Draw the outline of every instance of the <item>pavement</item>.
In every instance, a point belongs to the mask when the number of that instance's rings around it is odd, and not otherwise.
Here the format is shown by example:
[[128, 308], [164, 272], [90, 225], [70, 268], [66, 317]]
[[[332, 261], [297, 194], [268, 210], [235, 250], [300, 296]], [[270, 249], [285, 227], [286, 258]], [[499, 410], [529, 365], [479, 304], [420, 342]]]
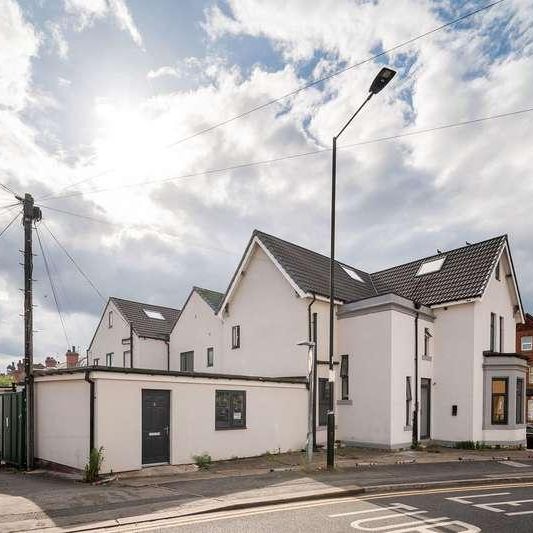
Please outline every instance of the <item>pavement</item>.
[[50, 531], [84, 531], [104, 528], [130, 527], [179, 517], [277, 504], [283, 504], [422, 488], [482, 486], [500, 483], [533, 481], [533, 455], [526, 451], [492, 451], [482, 452], [445, 451], [441, 453], [407, 452], [411, 455], [379, 454], [381, 462], [369, 461], [370, 453], [366, 451], [352, 451], [350, 457], [338, 457], [339, 468], [334, 473], [321, 470], [318, 456], [316, 467], [302, 466], [301, 454], [229, 461], [214, 464], [208, 471], [195, 471], [191, 466], [177, 471], [175, 466], [142, 470], [147, 475], [135, 474], [123, 475], [110, 484], [97, 486], [86, 485], [67, 476], [41, 471], [22, 473], [4, 468], [0, 470], [0, 532], [41, 530]]

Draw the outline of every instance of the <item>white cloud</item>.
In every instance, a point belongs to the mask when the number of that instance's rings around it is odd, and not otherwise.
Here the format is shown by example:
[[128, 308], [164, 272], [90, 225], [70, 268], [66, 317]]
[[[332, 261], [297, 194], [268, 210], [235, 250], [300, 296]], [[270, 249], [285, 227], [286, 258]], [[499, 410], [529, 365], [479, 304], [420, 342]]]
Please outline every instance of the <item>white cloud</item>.
[[33, 27], [23, 20], [22, 13], [18, 5], [13, 0], [0, 0], [0, 11], [2, 15], [0, 19], [0, 109], [20, 110], [26, 105], [31, 79], [31, 59], [36, 56], [39, 48], [39, 39]]
[[77, 27], [80, 31], [94, 24], [95, 20], [109, 16], [113, 16], [120, 29], [129, 33], [132, 39], [139, 47], [143, 48], [143, 42], [142, 37], [124, 0], [65, 0], [65, 7], [66, 11], [78, 17], [77, 23]]
[[61, 59], [66, 59], [68, 56], [69, 47], [67, 42], [63, 34], [61, 27], [58, 23], [52, 22], [48, 22], [47, 26], [54, 47], [57, 53]]
[[155, 70], [150, 70], [147, 75], [147, 79], [155, 79], [163, 77], [180, 77], [180, 73], [177, 68], [169, 66], [163, 66]]

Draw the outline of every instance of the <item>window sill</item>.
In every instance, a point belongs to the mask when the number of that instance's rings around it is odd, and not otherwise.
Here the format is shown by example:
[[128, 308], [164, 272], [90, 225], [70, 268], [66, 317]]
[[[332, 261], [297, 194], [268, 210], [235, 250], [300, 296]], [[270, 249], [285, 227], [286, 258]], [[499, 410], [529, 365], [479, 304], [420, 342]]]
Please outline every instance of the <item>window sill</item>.
[[215, 431], [222, 431], [231, 430], [229, 431], [238, 430], [244, 430], [248, 428], [246, 426], [242, 426], [240, 427], [215, 427]]
[[340, 400], [337, 400], [337, 405], [353, 405], [353, 401], [350, 399], [344, 399]]

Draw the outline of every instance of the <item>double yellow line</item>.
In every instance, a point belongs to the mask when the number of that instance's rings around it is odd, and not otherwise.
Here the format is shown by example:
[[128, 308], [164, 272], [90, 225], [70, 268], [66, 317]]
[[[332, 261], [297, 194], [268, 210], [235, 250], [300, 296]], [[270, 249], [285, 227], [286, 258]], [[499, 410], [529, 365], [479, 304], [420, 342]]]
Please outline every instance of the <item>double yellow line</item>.
[[326, 500], [311, 502], [299, 502], [267, 506], [245, 510], [223, 511], [200, 515], [192, 515], [176, 518], [156, 520], [152, 522], [137, 525], [131, 524], [127, 526], [110, 528], [109, 531], [115, 532], [122, 531], [132, 531], [139, 532], [150, 531], [155, 529], [159, 530], [188, 525], [247, 517], [265, 514], [320, 507], [344, 503], [396, 498], [409, 496], [478, 491], [485, 491], [503, 488], [518, 488], [533, 487], [533, 482], [515, 482], [517, 483], [505, 484], [481, 485], [466, 487], [425, 489], [395, 492], [390, 492], [349, 497], [331, 498]]

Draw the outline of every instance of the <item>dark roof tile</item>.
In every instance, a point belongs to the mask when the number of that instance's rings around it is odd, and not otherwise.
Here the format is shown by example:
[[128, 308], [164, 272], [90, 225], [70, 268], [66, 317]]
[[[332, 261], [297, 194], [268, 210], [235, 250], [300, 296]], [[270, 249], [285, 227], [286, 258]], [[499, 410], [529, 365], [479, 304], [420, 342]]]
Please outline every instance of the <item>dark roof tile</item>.
[[192, 288], [200, 295], [213, 310], [215, 312], [217, 312], [222, 302], [224, 297], [224, 293], [219, 292], [207, 289], [194, 286], [196, 287]]

